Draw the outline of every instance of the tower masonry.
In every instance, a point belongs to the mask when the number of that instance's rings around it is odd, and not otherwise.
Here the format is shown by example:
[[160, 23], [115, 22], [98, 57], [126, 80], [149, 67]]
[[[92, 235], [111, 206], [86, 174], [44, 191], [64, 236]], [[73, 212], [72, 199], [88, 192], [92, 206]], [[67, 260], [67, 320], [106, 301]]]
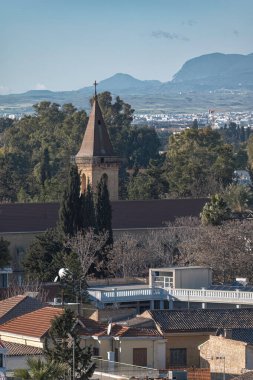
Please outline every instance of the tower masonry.
[[87, 189], [88, 180], [94, 191], [96, 191], [96, 186], [102, 177], [106, 178], [109, 193], [111, 201], [118, 200], [119, 165], [121, 160], [114, 154], [112, 145], [109, 136], [107, 128], [104, 122], [101, 110], [98, 102], [97, 95], [95, 95], [93, 104], [88, 123], [80, 149], [75, 158], [76, 163], [80, 174], [81, 190], [82, 194]]

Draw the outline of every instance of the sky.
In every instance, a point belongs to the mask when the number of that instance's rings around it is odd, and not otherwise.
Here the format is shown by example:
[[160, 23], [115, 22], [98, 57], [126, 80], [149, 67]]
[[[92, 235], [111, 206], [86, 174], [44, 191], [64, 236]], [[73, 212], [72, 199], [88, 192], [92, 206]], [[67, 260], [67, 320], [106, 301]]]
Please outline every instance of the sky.
[[142, 80], [157, 79], [163, 82], [169, 81], [188, 59], [213, 52], [248, 54], [253, 53], [253, 0], [0, 0], [0, 94], [25, 92], [32, 89], [65, 90], [73, 90], [92, 85], [95, 79], [99, 82], [117, 73], [126, 73]]

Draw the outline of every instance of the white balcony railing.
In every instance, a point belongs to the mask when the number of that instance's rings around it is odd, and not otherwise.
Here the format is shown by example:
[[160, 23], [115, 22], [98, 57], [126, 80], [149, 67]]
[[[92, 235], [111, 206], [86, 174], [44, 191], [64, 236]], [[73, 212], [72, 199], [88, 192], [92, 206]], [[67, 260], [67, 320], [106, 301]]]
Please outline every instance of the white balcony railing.
[[166, 299], [166, 295], [167, 293], [164, 289], [160, 288], [140, 288], [134, 289], [134, 285], [132, 289], [120, 289], [114, 288], [111, 290], [100, 290], [88, 289], [91, 297], [103, 303], [126, 302], [148, 300], [146, 301], [155, 300], [161, 300]]
[[253, 292], [237, 290], [223, 290], [189, 289], [177, 289], [167, 288], [165, 289], [157, 287], [147, 287], [143, 288], [132, 286], [132, 288], [124, 289], [117, 288], [105, 289], [89, 289], [89, 293], [93, 300], [103, 303], [133, 302], [138, 301], [142, 301], [167, 300], [187, 302], [218, 303], [238, 304], [253, 305]]

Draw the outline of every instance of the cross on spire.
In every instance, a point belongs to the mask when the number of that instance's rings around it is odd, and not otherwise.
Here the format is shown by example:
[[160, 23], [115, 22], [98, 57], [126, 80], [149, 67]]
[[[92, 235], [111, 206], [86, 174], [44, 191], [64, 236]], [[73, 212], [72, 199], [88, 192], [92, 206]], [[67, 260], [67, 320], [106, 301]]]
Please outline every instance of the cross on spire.
[[95, 88], [95, 96], [97, 96], [97, 93], [96, 89], [98, 84], [96, 80], [95, 80], [94, 84], [93, 84]]

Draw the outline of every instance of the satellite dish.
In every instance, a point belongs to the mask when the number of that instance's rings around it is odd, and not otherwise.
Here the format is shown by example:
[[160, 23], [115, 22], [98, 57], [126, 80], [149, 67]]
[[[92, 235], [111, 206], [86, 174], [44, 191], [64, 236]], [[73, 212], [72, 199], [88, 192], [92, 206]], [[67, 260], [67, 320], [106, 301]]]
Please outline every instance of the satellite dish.
[[107, 335], [110, 335], [111, 333], [112, 325], [111, 321], [108, 325], [107, 330]]
[[61, 268], [58, 272], [58, 274], [60, 278], [61, 279], [62, 279], [68, 275], [68, 269], [66, 268]]

